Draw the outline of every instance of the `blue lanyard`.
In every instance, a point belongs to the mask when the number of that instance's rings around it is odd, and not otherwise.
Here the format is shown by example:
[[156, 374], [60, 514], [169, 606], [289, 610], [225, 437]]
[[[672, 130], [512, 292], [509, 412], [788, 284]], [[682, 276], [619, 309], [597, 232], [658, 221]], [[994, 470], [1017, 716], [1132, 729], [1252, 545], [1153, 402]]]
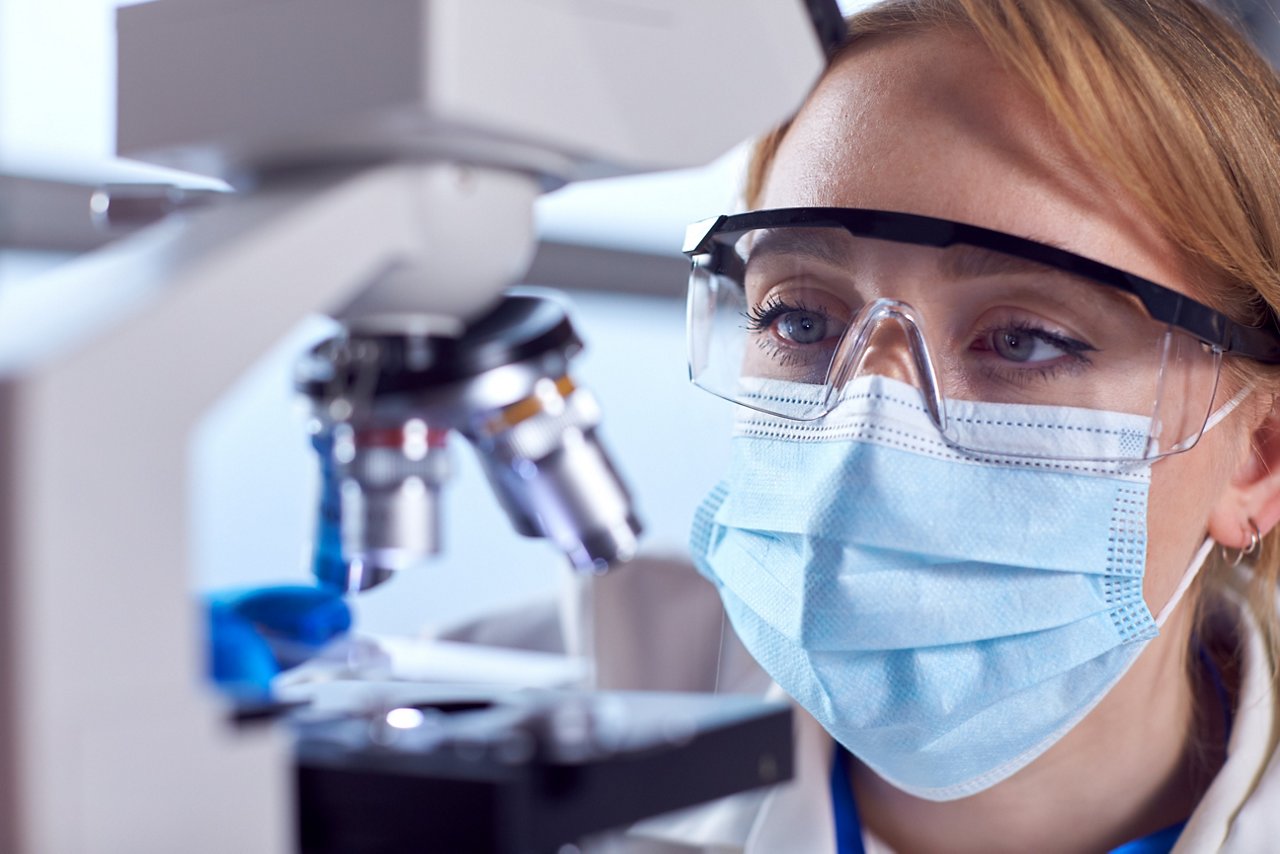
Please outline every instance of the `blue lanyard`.
[[835, 823], [836, 847], [838, 854], [865, 854], [862, 838], [862, 829], [851, 785], [850, 754], [843, 746], [837, 744], [831, 772], [830, 785]]

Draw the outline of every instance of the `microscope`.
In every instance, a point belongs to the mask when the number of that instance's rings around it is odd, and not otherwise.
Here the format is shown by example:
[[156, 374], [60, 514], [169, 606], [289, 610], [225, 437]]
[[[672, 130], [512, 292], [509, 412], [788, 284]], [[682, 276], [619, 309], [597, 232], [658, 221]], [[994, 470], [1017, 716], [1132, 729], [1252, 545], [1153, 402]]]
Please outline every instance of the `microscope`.
[[[186, 444], [199, 417], [257, 358], [307, 314], [329, 313], [342, 331], [301, 358], [297, 386], [313, 405], [313, 442], [334, 475], [337, 543], [318, 580], [353, 593], [382, 583], [439, 549], [435, 520], [448, 472], [440, 451], [457, 438], [472, 444], [517, 531], [551, 540], [580, 572], [597, 573], [634, 554], [639, 527], [626, 491], [597, 439], [598, 410], [569, 367], [580, 342], [556, 300], [507, 290], [522, 274], [536, 245], [531, 211], [537, 195], [570, 181], [700, 164], [795, 110], [843, 32], [834, 0], [161, 0], [118, 9], [118, 148], [122, 155], [226, 179], [235, 191], [189, 207], [180, 193], [98, 197], [95, 211], [109, 222], [148, 210], [174, 213], [23, 288], [0, 314], [0, 852], [549, 851], [577, 836], [787, 776], [786, 721], [749, 698], [561, 696], [456, 703], [409, 692], [386, 710], [233, 723], [202, 680], [202, 628], [189, 591]], [[659, 781], [632, 807], [616, 794], [640, 779]], [[671, 734], [672, 708], [691, 725]], [[600, 737], [561, 737], [585, 726]], [[771, 747], [739, 752], [743, 738]]]
[[[348, 592], [365, 591], [438, 552], [442, 492], [450, 475], [446, 444], [452, 434], [464, 437], [475, 449], [497, 497], [519, 534], [551, 540], [578, 572], [598, 573], [635, 555], [640, 527], [628, 494], [598, 438], [599, 409], [589, 391], [576, 385], [570, 375], [571, 360], [583, 347], [562, 304], [553, 297], [526, 293], [509, 295], [457, 336], [424, 334], [409, 316], [379, 321], [374, 328], [355, 323], [313, 349], [298, 367], [298, 386], [312, 404], [313, 444], [320, 454], [323, 479], [319, 552], [313, 568], [320, 584]], [[325, 532], [338, 532], [337, 542], [325, 543]]]

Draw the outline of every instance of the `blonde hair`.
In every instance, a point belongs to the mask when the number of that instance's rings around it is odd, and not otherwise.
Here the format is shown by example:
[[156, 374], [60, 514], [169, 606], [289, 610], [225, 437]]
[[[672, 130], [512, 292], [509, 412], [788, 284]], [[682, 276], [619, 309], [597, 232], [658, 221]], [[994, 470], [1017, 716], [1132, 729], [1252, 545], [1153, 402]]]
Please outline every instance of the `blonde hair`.
[[[1226, 18], [1194, 0], [886, 0], [849, 18], [849, 51], [866, 37], [941, 28], [965, 32], [975, 36], [1040, 99], [1071, 140], [1100, 172], [1118, 183], [1184, 257], [1204, 286], [1199, 296], [1239, 321], [1256, 325], [1273, 322], [1280, 303], [1280, 77]], [[1270, 651], [1273, 679], [1280, 667], [1280, 618], [1276, 607], [1277, 577], [1280, 572], [1280, 528], [1267, 534], [1254, 566], [1249, 599]], [[1241, 358], [1226, 360], [1228, 381], [1238, 388], [1249, 382], [1260, 390], [1261, 405], [1274, 406], [1280, 381], [1278, 369]], [[778, 127], [758, 142], [748, 169], [744, 195], [749, 206], [756, 207], [773, 158], [790, 124]], [[1205, 586], [1224, 585], [1231, 568], [1217, 555], [1202, 575]]]

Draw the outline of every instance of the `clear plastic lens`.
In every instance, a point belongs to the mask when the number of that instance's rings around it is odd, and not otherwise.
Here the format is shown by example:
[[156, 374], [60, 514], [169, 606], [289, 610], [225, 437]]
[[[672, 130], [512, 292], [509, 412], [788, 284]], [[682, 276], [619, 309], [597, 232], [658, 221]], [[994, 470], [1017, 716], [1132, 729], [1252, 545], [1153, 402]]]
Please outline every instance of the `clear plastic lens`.
[[[692, 272], [689, 300], [690, 365], [695, 384], [748, 407], [806, 421], [830, 412], [846, 382], [864, 374], [881, 374], [917, 385], [943, 434], [952, 444], [975, 451], [1018, 454], [996, 432], [969, 424], [966, 415], [974, 403], [995, 404], [1012, 419], [1032, 418], [1041, 406], [1134, 416], [1113, 450], [1115, 459], [1146, 459], [1186, 448], [1199, 436], [1212, 403], [1221, 355], [1180, 329], [1152, 320], [1135, 297], [1109, 286], [991, 250], [957, 245], [944, 249], [855, 237], [839, 228], [790, 228], [725, 235], [714, 255], [701, 257]], [[1064, 443], [1061, 459], [1073, 459], [1070, 443]]]
[[750, 333], [748, 311], [743, 289], [736, 281], [695, 265], [691, 273], [688, 309], [688, 340], [691, 378], [694, 384], [712, 393], [751, 408], [799, 420], [813, 420], [826, 413], [830, 390], [826, 378], [830, 364], [830, 355], [821, 370], [812, 372], [812, 397], [803, 393], [780, 396], [771, 392], [768, 380], [783, 378], [782, 374], [793, 375], [793, 366], [774, 370], [767, 361], [761, 363], [750, 350], [759, 350], [758, 337]]

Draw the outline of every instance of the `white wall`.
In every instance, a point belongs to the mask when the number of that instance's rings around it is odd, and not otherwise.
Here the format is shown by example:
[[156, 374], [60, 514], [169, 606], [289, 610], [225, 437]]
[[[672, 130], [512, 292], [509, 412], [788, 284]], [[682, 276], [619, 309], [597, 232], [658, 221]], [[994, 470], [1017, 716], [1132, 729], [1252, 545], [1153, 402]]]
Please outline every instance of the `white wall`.
[[115, 4], [109, 0], [0, 0], [0, 159], [22, 158], [53, 162], [63, 158], [81, 159], [107, 156], [113, 149], [114, 121], [114, 47], [112, 23]]

